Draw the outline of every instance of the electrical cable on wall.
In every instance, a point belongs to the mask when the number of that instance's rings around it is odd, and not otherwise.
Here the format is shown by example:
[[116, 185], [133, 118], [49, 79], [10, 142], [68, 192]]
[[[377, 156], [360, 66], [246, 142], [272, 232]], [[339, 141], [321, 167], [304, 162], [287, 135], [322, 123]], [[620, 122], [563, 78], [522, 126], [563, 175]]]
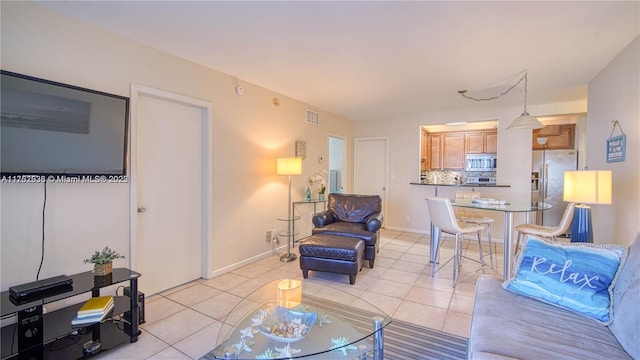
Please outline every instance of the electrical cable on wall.
[[39, 279], [39, 277], [43, 264], [44, 260], [45, 242], [45, 218], [47, 198], [47, 181], [43, 182], [44, 186], [43, 206], [42, 209], [42, 220], [41, 253], [41, 257], [39, 266], [36, 277], [36, 281], [40, 280]]

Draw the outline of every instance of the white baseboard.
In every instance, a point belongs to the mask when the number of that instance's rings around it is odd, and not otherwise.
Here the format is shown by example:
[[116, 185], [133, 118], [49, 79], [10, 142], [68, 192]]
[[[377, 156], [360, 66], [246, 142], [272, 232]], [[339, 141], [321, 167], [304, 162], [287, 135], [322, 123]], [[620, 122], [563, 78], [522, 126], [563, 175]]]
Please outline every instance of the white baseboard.
[[286, 245], [278, 247], [273, 250], [267, 251], [254, 256], [229, 265], [209, 272], [209, 279], [216, 277], [244, 266], [259, 260], [266, 258], [270, 256], [275, 256], [274, 250], [280, 250], [284, 249], [286, 252]]
[[422, 234], [428, 234], [428, 232], [424, 230], [419, 229], [405, 228], [401, 227], [397, 227], [393, 226], [394, 227], [385, 226], [385, 229], [388, 230], [398, 231], [415, 233]]

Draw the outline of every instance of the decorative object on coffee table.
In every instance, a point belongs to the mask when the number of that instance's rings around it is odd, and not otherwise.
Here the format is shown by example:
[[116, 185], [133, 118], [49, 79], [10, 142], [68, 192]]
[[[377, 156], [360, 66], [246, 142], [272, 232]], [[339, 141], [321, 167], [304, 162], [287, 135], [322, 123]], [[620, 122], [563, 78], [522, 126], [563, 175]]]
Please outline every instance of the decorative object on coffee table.
[[117, 252], [113, 250], [106, 246], [102, 251], [95, 251], [90, 258], [86, 259], [82, 262], [94, 264], [94, 276], [104, 276], [110, 274], [112, 271], [112, 264], [113, 260], [126, 258]]
[[300, 305], [302, 301], [302, 283], [300, 280], [290, 279], [284, 279], [279, 282], [277, 286], [276, 301], [277, 305], [283, 308], [294, 308]]

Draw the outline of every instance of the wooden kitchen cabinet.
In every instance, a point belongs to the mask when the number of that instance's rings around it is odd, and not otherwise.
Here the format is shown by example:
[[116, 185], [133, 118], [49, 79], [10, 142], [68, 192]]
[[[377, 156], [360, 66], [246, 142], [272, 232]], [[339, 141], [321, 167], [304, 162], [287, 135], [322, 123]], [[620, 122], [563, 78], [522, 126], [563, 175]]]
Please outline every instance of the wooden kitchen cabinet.
[[485, 148], [485, 135], [481, 132], [476, 132], [472, 133], [466, 133], [466, 139], [467, 153], [483, 153]]
[[[532, 140], [533, 150], [552, 149], [575, 149], [575, 124], [567, 124], [565, 125], [548, 125], [540, 129], [534, 129], [532, 135], [533, 139]], [[544, 147], [537, 142], [538, 137], [545, 137], [548, 139], [546, 144]]]
[[475, 153], [497, 153], [497, 131], [478, 131], [476, 132], [468, 132], [465, 134], [466, 140], [466, 153], [474, 154]]
[[466, 153], [497, 153], [497, 130], [462, 132], [453, 132], [431, 133], [422, 128], [421, 147], [421, 170], [463, 170], [465, 166]]
[[421, 163], [420, 167], [422, 171], [427, 170], [430, 168], [430, 161], [428, 160], [429, 152], [429, 144], [428, 133], [424, 128], [422, 129], [421, 130], [421, 152], [420, 159]]
[[498, 138], [497, 131], [491, 131], [493, 132], [489, 132], [485, 133], [485, 153], [497, 153], [497, 140]]
[[444, 134], [442, 140], [443, 144], [442, 149], [442, 168], [447, 169], [465, 169], [465, 133], [450, 133], [448, 134]]
[[428, 142], [430, 154], [427, 158], [428, 164], [428, 169], [442, 169], [442, 160], [443, 148], [442, 135], [438, 134], [430, 134], [428, 137]]

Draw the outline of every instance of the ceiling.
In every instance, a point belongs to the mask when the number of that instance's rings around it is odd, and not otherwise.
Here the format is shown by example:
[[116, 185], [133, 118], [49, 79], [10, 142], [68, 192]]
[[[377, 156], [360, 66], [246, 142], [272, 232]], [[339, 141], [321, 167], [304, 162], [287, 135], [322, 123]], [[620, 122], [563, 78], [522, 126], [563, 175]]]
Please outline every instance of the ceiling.
[[535, 104], [586, 99], [587, 85], [621, 50], [640, 34], [640, 1], [627, 2], [609, 1], [528, 2], [392, 1], [296, 1], [292, 2], [196, 1], [71, 1], [35, 2], [38, 4], [235, 77], [241, 83], [252, 83], [355, 121], [414, 117], [422, 114], [478, 108], [515, 106], [523, 103], [524, 93], [522, 83], [507, 95], [495, 101], [475, 101], [463, 99], [456, 91], [464, 89], [477, 98], [494, 96], [516, 83], [523, 70], [528, 70], [528, 104]]

